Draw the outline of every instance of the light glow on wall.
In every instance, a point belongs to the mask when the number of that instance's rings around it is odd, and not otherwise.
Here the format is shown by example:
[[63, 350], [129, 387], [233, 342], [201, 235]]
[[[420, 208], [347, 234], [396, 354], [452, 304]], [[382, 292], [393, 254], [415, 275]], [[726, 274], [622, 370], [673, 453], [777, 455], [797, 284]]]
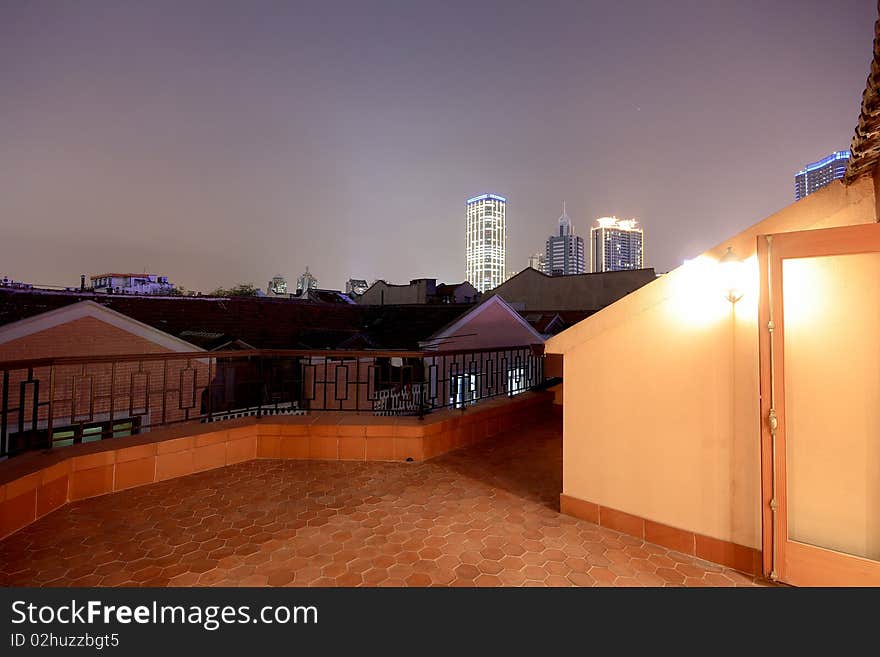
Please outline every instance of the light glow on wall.
[[[709, 256], [700, 256], [694, 259], [685, 261], [682, 266], [667, 275], [671, 290], [667, 300], [671, 313], [678, 322], [693, 327], [708, 327], [731, 316], [731, 303], [726, 297], [726, 291], [731, 285], [730, 279], [717, 259]], [[736, 319], [751, 320], [757, 316], [759, 274], [756, 255], [743, 261], [737, 269], [738, 280], [736, 284], [743, 295], [735, 305]]]
[[834, 271], [835, 265], [840, 265], [839, 257], [825, 257], [783, 259], [783, 284], [784, 323], [787, 329], [793, 330], [815, 324], [820, 316], [828, 311], [829, 302], [833, 303], [835, 291], [829, 288], [829, 281], [835, 281]]

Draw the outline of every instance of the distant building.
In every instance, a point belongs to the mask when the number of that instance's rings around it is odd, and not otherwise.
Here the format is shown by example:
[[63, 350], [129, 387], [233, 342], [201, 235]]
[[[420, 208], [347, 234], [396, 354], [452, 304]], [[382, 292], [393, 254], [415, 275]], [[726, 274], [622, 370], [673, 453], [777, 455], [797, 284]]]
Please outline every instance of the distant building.
[[466, 304], [477, 303], [482, 296], [470, 283], [466, 282], [455, 284], [440, 284], [436, 286], [434, 297], [429, 303]]
[[269, 282], [267, 286], [267, 293], [270, 295], [284, 295], [288, 294], [288, 284], [285, 278], [280, 274], [276, 274]]
[[34, 287], [32, 284], [26, 283], [20, 281], [16, 281], [5, 276], [0, 280], [0, 287], [6, 288], [21, 289], [31, 289]]
[[633, 291], [654, 280], [656, 276], [653, 269], [645, 269], [562, 276], [550, 276], [527, 267], [514, 277], [486, 294], [484, 298], [499, 295], [518, 311], [530, 313], [570, 311], [595, 312], [607, 306]]
[[92, 291], [120, 294], [131, 294], [162, 295], [171, 293], [174, 289], [174, 285], [168, 281], [167, 277], [154, 274], [111, 273], [90, 276]]
[[466, 200], [466, 278], [478, 291], [483, 292], [498, 286], [505, 280], [506, 264], [506, 198], [495, 194], [484, 194]]
[[585, 266], [584, 245], [583, 238], [574, 234], [571, 222], [563, 204], [563, 212], [558, 221], [557, 233], [547, 239], [545, 250], [545, 263], [543, 272], [550, 275], [566, 275], [583, 274], [586, 270]]
[[546, 264], [545, 252], [538, 252], [528, 257], [528, 267], [534, 269], [543, 273], [545, 273], [545, 262]]
[[613, 216], [598, 218], [596, 226], [591, 229], [591, 269], [593, 273], [613, 271], [641, 269], [644, 267], [644, 238], [643, 231], [636, 219], [619, 219]]
[[362, 295], [370, 287], [365, 279], [349, 279], [346, 283], [345, 290], [346, 294]]
[[476, 303], [480, 299], [480, 294], [470, 283], [466, 282], [455, 284], [438, 284], [434, 278], [412, 279], [408, 285], [395, 285], [382, 280], [378, 280], [356, 299], [358, 304], [365, 305], [396, 305], [449, 303], [458, 304]]
[[832, 181], [844, 178], [850, 157], [850, 151], [837, 151], [818, 161], [808, 164], [795, 175], [795, 201], [799, 200], [823, 187]]
[[296, 296], [302, 296], [307, 294], [309, 290], [316, 289], [318, 288], [318, 281], [310, 272], [307, 265], [305, 272], [301, 274], [297, 281], [297, 285]]

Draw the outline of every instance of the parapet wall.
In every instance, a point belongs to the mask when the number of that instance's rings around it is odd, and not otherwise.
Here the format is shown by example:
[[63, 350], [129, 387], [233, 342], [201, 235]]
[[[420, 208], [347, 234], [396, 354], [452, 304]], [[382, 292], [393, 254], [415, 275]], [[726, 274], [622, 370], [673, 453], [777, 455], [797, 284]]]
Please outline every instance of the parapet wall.
[[381, 417], [343, 413], [326, 413], [303, 416], [249, 418], [212, 424], [191, 423], [141, 435], [102, 441], [26, 455], [0, 462], [0, 540], [67, 503], [259, 458], [276, 459], [379, 461], [422, 461], [540, 418], [551, 412], [553, 395], [545, 392], [527, 392], [512, 398], [502, 397], [486, 400], [464, 410], [446, 410], [433, 413], [420, 420], [414, 417]]

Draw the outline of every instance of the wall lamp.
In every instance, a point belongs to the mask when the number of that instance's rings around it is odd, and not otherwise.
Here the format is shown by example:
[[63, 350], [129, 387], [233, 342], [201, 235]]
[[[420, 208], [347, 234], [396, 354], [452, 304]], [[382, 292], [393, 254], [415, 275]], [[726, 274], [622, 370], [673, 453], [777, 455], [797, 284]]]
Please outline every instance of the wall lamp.
[[735, 303], [743, 297], [743, 285], [745, 277], [745, 265], [737, 256], [733, 251], [732, 247], [728, 247], [726, 252], [721, 258], [718, 263], [719, 269], [721, 288], [724, 297], [732, 303]]

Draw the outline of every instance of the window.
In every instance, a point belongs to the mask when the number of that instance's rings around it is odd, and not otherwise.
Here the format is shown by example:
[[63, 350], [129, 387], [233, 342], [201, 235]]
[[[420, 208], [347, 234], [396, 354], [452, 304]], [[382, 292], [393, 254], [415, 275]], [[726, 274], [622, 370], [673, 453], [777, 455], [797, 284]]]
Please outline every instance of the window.
[[11, 455], [31, 450], [48, 449], [82, 443], [93, 442], [104, 439], [120, 437], [138, 434], [140, 427], [140, 417], [134, 417], [115, 420], [97, 421], [86, 423], [52, 427], [51, 434], [47, 428], [11, 433], [9, 437], [9, 449]]
[[509, 397], [525, 392], [528, 388], [528, 379], [525, 368], [521, 367], [508, 368], [508, 384], [507, 388]]
[[451, 378], [451, 389], [452, 395], [449, 402], [456, 408], [462, 408], [467, 404], [472, 404], [476, 402], [476, 374], [464, 374], [462, 375], [453, 375]]
[[84, 443], [93, 442], [108, 438], [115, 438], [133, 435], [138, 433], [140, 418], [135, 417], [117, 420], [91, 423], [83, 425], [73, 425], [52, 429], [51, 447], [63, 447], [78, 443]]

